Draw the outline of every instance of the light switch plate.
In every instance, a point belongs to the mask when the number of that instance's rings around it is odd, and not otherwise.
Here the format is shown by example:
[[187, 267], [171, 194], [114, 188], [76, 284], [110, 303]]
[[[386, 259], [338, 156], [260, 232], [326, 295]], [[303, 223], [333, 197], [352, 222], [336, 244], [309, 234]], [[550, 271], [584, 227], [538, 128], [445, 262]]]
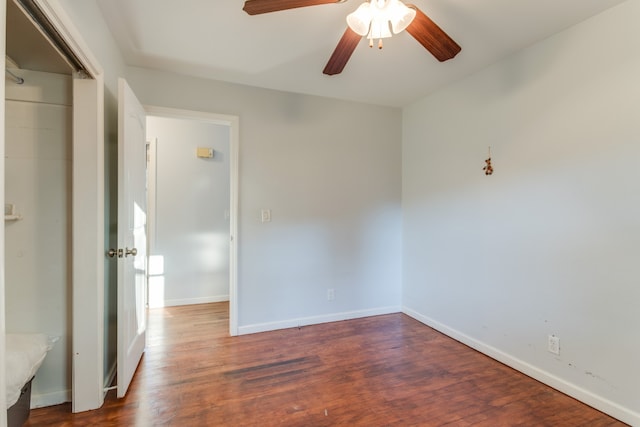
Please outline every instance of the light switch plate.
[[271, 220], [271, 210], [269, 209], [262, 209], [261, 214], [261, 219], [263, 223], [272, 221]]

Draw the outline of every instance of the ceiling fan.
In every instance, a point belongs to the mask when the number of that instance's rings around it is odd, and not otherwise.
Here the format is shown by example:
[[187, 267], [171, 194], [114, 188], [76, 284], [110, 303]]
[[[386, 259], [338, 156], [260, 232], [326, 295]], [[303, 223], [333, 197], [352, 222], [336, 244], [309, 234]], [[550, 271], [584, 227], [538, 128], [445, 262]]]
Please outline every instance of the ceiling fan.
[[[405, 5], [398, 0], [366, 0], [358, 9], [347, 17], [348, 26], [325, 67], [323, 73], [329, 75], [333, 75], [341, 73], [362, 37], [366, 35], [370, 42], [369, 46], [373, 46], [373, 39], [379, 39], [378, 47], [382, 49], [382, 38], [391, 37], [391, 31], [397, 34], [405, 29], [411, 35], [441, 62], [448, 60], [456, 56], [462, 48], [424, 13], [414, 5], [410, 4]], [[341, 3], [347, 0], [246, 0], [242, 9], [250, 15], [254, 15], [323, 4], [336, 3]]]

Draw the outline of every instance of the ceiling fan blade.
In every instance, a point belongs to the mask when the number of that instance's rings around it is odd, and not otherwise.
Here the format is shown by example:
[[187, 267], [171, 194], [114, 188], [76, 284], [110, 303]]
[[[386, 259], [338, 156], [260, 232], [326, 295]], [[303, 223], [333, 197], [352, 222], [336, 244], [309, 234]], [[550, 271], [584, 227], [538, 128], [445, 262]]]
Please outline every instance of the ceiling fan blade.
[[347, 28], [326, 65], [323, 71], [324, 74], [333, 75], [341, 73], [347, 63], [362, 37], [348, 27]]
[[242, 9], [250, 15], [262, 14], [272, 12], [296, 8], [340, 2], [342, 0], [246, 0]]
[[454, 57], [461, 51], [461, 47], [436, 24], [426, 15], [414, 5], [408, 4], [406, 5], [416, 11], [416, 15], [413, 21], [406, 29], [411, 35], [441, 62], [448, 60]]

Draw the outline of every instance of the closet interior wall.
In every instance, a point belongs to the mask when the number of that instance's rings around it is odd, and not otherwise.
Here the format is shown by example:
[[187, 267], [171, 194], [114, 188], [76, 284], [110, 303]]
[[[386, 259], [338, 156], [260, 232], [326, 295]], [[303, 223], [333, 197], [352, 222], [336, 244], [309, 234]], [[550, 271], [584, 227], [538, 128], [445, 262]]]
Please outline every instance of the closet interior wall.
[[22, 85], [11, 79], [6, 78], [5, 113], [5, 203], [12, 204], [19, 219], [5, 220], [6, 308], [6, 329], [8, 333], [42, 333], [59, 338], [35, 376], [32, 386], [31, 407], [40, 407], [71, 401], [71, 255], [72, 91], [72, 81], [69, 75], [15, 69], [11, 71], [25, 79]]

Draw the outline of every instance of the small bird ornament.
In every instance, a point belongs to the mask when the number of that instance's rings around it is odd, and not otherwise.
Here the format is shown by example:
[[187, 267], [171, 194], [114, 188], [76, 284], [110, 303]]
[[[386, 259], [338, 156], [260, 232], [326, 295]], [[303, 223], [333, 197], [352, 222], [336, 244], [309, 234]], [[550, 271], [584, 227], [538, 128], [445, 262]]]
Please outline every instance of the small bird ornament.
[[489, 147], [489, 156], [485, 161], [486, 165], [483, 168], [484, 172], [485, 170], [485, 175], [492, 175], [493, 171], [493, 168], [491, 162], [491, 147]]

